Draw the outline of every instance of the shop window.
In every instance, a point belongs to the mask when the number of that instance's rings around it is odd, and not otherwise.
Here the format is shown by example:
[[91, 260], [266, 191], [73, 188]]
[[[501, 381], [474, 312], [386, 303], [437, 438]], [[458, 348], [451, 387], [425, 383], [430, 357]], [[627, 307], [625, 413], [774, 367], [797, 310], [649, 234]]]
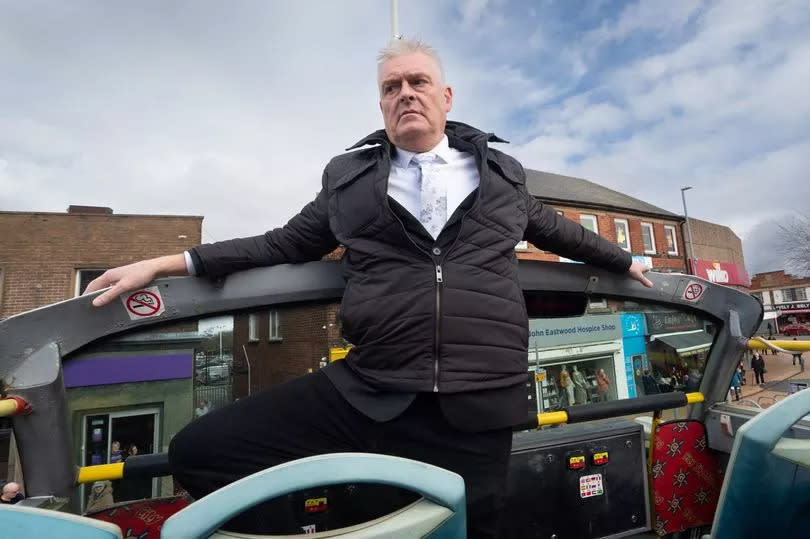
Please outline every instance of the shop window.
[[89, 284], [90, 282], [99, 277], [107, 270], [105, 269], [77, 269], [75, 279], [74, 297], [80, 296]]
[[655, 244], [654, 229], [652, 224], [641, 222], [641, 228], [643, 244], [645, 254], [656, 254]]
[[597, 234], [599, 233], [597, 219], [595, 215], [580, 214], [580, 224], [585, 228]]
[[280, 314], [278, 310], [270, 310], [269, 313], [269, 341], [278, 341], [282, 340], [281, 331], [280, 318]]
[[621, 219], [614, 219], [615, 232], [616, 236], [616, 241], [619, 247], [630, 252], [631, 248], [629, 233], [629, 228], [627, 220]]
[[530, 410], [538, 412], [552, 411], [574, 406], [626, 399], [672, 391], [698, 391], [717, 328], [716, 322], [676, 308], [611, 297], [598, 307], [605, 307], [595, 311], [595, 302], [590, 302], [587, 314], [554, 318], [536, 318], [530, 310], [528, 399]]
[[672, 255], [678, 255], [678, 251], [677, 238], [675, 227], [671, 225], [665, 225], [664, 228], [667, 246], [667, 254]]
[[248, 319], [248, 342], [255, 342], [259, 340], [259, 315], [256, 313], [250, 313]]

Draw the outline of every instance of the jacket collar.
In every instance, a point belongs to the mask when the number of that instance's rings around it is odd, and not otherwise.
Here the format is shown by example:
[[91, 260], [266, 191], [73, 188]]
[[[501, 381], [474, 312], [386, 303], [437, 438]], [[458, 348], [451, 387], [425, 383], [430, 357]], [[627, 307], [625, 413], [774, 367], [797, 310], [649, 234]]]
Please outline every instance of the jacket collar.
[[[445, 130], [446, 135], [475, 143], [482, 137], [488, 142], [508, 143], [509, 142], [498, 137], [493, 133], [486, 133], [464, 123], [447, 120]], [[368, 145], [372, 145], [381, 144], [390, 148], [391, 144], [384, 129], [380, 129], [370, 134], [345, 150], [350, 151]]]

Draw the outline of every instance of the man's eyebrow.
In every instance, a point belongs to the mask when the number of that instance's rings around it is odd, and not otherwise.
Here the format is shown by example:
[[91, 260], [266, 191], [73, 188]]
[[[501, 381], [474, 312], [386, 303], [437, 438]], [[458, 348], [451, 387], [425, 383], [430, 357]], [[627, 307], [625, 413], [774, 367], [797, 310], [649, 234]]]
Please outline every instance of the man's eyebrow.
[[393, 73], [389, 74], [386, 78], [381, 81], [381, 85], [385, 85], [386, 83], [395, 82], [400, 80], [404, 78], [406, 79], [419, 78], [426, 78], [432, 80], [429, 74], [425, 72], [418, 71], [418, 72], [397, 73]]

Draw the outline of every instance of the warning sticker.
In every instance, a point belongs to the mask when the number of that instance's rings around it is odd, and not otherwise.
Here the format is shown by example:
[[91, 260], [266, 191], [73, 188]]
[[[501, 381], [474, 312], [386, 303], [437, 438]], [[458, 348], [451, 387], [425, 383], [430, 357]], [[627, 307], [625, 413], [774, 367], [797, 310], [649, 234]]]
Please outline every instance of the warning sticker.
[[694, 281], [690, 281], [684, 289], [683, 298], [688, 301], [695, 302], [699, 300], [702, 296], [705, 290], [704, 284]]
[[166, 310], [161, 296], [157, 286], [142, 289], [128, 295], [121, 295], [120, 297], [131, 320], [136, 320], [158, 316]]
[[580, 496], [582, 499], [591, 497], [604, 495], [603, 486], [602, 474], [594, 474], [580, 477], [579, 481], [580, 487]]

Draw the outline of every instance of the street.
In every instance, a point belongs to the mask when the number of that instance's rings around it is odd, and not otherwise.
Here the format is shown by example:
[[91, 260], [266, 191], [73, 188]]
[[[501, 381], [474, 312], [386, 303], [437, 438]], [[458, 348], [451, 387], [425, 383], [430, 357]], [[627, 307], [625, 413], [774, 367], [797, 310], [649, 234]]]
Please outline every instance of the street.
[[[794, 367], [792, 354], [778, 353], [772, 354], [769, 350], [765, 355], [766, 372], [764, 376], [766, 382], [762, 388], [755, 383], [754, 372], [746, 364], [745, 383], [741, 389], [741, 405], [766, 408], [789, 394], [790, 382], [806, 381], [810, 386], [810, 353], [804, 352], [804, 358], [806, 366], [804, 372], [798, 362]], [[810, 336], [799, 336], [798, 340], [810, 340]], [[791, 340], [794, 338], [779, 336], [779, 340]]]

